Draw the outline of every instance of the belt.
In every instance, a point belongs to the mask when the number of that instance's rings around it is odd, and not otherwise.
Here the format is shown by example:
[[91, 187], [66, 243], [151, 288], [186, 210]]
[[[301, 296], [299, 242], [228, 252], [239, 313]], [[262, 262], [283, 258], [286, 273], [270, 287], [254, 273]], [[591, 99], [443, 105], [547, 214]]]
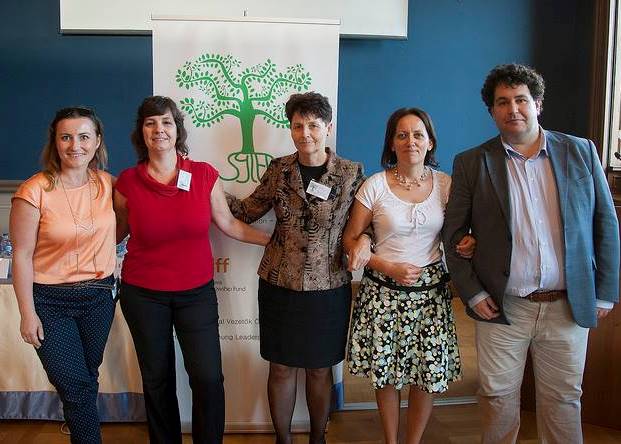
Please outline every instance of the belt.
[[111, 290], [115, 288], [116, 284], [114, 277], [111, 275], [102, 279], [93, 279], [69, 283], [47, 284], [34, 284], [37, 285], [43, 285], [47, 287], [67, 289], [97, 288]]
[[567, 290], [552, 290], [550, 291], [536, 291], [529, 294], [525, 298], [533, 302], [539, 302], [537, 303], [546, 302], [553, 302], [558, 300], [567, 298]]
[[[393, 290], [405, 292], [420, 291], [427, 291], [444, 285], [450, 281], [450, 276], [447, 272], [443, 273], [437, 282], [429, 285], [415, 286], [403, 286], [399, 285], [394, 282], [385, 281], [385, 280], [373, 274], [370, 270], [365, 267], [363, 275], [380, 285]], [[442, 263], [441, 261], [437, 261], [427, 265], [424, 267], [432, 267]]]

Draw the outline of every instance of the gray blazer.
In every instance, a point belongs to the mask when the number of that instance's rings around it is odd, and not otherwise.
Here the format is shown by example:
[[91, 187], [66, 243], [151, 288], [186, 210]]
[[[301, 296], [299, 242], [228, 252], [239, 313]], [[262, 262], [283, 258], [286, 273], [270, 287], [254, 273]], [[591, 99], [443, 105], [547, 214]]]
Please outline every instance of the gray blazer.
[[[619, 270], [620, 252], [618, 223], [611, 195], [593, 143], [589, 140], [551, 131], [545, 131], [547, 146], [558, 190], [565, 245], [565, 273], [568, 299], [575, 322], [586, 328], [596, 326], [596, 299], [619, 302]], [[503, 310], [503, 300], [511, 266], [512, 234], [510, 228], [510, 211], [506, 159], [506, 153], [498, 136], [479, 146], [459, 154], [454, 160], [451, 192], [446, 211], [443, 235], [447, 261], [452, 280], [471, 317], [482, 321], [468, 306], [468, 301], [482, 290], [487, 291], [500, 308], [501, 316], [491, 321], [509, 324]], [[469, 229], [478, 240], [473, 260], [461, 259], [455, 252], [454, 246]]]

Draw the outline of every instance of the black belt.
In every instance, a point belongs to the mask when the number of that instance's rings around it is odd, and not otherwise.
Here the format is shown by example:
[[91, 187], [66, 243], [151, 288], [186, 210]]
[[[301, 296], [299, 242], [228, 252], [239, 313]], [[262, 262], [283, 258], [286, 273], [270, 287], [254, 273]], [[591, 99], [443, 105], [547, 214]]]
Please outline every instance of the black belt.
[[364, 272], [364, 276], [377, 283], [392, 290], [407, 292], [416, 291], [425, 291], [433, 289], [444, 285], [450, 281], [450, 276], [448, 273], [444, 273], [438, 282], [430, 285], [416, 286], [403, 286], [390, 282], [388, 282], [372, 274], [365, 268]]
[[[93, 279], [69, 283], [47, 284], [36, 284], [39, 285], [43, 285], [48, 287], [57, 288], [69, 289], [92, 288], [98, 288], [111, 290], [115, 288], [115, 280], [112, 275], [102, 279]], [[108, 280], [111, 283], [107, 283]]]

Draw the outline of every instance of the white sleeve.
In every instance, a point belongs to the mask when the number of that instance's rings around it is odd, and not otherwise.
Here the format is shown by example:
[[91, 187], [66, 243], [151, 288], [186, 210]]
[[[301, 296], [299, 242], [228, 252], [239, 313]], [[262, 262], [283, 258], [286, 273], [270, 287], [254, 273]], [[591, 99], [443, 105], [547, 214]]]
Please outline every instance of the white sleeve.
[[378, 175], [383, 173], [377, 173], [366, 180], [359, 189], [355, 197], [358, 201], [368, 209], [372, 211], [374, 203], [377, 201], [378, 191]]

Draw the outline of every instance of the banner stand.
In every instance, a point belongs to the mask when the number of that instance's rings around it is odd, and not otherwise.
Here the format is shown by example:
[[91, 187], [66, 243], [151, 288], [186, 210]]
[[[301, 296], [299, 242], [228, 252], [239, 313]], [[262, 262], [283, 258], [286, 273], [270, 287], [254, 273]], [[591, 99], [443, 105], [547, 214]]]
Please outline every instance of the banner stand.
[[[184, 113], [191, 159], [209, 162], [218, 169], [226, 191], [243, 198], [253, 191], [272, 158], [295, 152], [283, 106], [293, 92], [317, 91], [328, 97], [333, 109], [333, 121], [336, 125], [339, 42], [339, 22], [332, 20], [303, 20], [247, 18], [223, 19], [154, 16], [152, 20], [153, 36], [153, 74], [154, 94], [172, 97]], [[266, 388], [268, 365], [259, 355], [259, 328], [257, 307], [258, 267], [264, 248], [240, 243], [226, 237], [214, 228], [211, 234], [214, 257], [215, 285], [219, 303], [221, 341], [226, 399], [226, 432], [272, 432]], [[176, 342], [178, 395], [184, 431], [190, 431], [191, 413], [191, 395], [179, 347]], [[293, 419], [294, 431], [307, 431], [309, 427], [304, 390], [304, 375], [302, 369], [298, 376], [298, 393]], [[271, 212], [254, 224], [270, 233], [275, 222]], [[336, 369], [335, 392], [342, 394], [342, 369]], [[330, 147], [335, 148], [336, 130], [327, 140]], [[342, 396], [335, 405], [342, 406]]]

